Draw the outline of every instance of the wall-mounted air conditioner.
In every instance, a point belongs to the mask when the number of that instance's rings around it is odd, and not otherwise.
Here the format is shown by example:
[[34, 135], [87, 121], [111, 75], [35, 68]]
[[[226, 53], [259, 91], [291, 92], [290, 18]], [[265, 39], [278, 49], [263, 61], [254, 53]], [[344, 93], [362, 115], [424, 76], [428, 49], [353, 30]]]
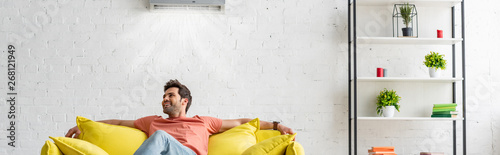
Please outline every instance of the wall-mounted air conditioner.
[[153, 11], [187, 11], [200, 12], [219, 13], [223, 13], [224, 11], [225, 0], [150, 0], [150, 10]]

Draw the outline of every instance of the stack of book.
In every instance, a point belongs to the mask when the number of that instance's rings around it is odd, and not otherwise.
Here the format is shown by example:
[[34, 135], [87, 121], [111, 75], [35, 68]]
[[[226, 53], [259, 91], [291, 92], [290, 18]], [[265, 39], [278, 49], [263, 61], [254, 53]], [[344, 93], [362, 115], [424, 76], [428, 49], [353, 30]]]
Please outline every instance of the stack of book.
[[372, 148], [368, 150], [369, 155], [397, 155], [394, 151], [395, 146], [384, 146], [380, 147], [372, 147]]
[[445, 155], [444, 152], [420, 152], [420, 155]]
[[431, 117], [441, 117], [450, 118], [454, 118], [458, 117], [458, 111], [456, 111], [456, 108], [457, 104], [453, 103], [449, 103], [451, 104], [434, 104], [432, 113]]

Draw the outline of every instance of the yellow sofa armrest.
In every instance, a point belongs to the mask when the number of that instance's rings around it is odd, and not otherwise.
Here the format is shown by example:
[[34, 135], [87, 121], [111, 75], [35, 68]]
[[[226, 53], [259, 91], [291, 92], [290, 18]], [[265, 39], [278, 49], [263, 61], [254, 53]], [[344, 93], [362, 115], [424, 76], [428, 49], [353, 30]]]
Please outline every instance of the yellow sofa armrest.
[[295, 141], [293, 142], [287, 146], [286, 150], [285, 155], [305, 155], [304, 149], [302, 145], [299, 143]]
[[[287, 146], [286, 150], [285, 155], [305, 155], [303, 146], [298, 142], [295, 141], [293, 142]], [[256, 132], [257, 143], [270, 138], [273, 137], [281, 135], [281, 134], [279, 131], [275, 130], [260, 130]]]

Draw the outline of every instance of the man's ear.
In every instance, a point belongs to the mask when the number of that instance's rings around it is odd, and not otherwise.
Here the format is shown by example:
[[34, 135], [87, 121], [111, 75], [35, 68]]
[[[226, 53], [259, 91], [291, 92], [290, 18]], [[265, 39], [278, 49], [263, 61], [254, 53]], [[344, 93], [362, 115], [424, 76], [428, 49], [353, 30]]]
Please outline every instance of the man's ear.
[[181, 104], [183, 105], [187, 105], [187, 104], [189, 100], [188, 98], [181, 98]]

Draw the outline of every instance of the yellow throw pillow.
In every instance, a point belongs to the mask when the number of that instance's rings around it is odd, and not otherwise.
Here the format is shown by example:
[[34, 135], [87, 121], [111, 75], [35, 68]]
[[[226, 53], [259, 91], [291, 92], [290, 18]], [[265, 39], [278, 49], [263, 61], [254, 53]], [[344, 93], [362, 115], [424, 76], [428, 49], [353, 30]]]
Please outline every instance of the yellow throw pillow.
[[81, 132], [79, 136], [80, 139], [87, 141], [101, 148], [110, 154], [115, 155], [132, 155], [140, 146], [147, 138], [146, 134], [140, 130], [133, 128], [122, 126], [106, 124], [107, 123], [96, 122], [80, 116], [77, 116], [77, 125]]
[[281, 135], [281, 132], [277, 130], [258, 130], [260, 131], [256, 132], [257, 143], [258, 143], [267, 139], [270, 138]]
[[241, 125], [228, 130], [222, 133], [211, 136], [209, 140], [208, 151], [208, 155], [239, 155], [243, 153], [246, 149], [256, 144], [257, 143], [255, 134], [260, 128], [260, 122], [258, 118]]
[[49, 138], [53, 139], [58, 148], [62, 151], [62, 153], [69, 155], [109, 155], [107, 152], [95, 145], [90, 143], [83, 140], [73, 138], [61, 137], [50, 137], [49, 135]]
[[286, 151], [286, 155], [305, 155], [304, 149], [303, 148], [301, 144], [297, 142], [292, 142], [292, 143], [288, 145]]
[[43, 146], [41, 150], [41, 155], [63, 155], [62, 153], [56, 145], [57, 144], [55, 144], [49, 140], [47, 140]]
[[270, 138], [258, 143], [244, 151], [242, 155], [281, 155], [285, 154], [286, 148], [292, 141], [295, 137], [296, 133], [292, 135], [281, 135]]

